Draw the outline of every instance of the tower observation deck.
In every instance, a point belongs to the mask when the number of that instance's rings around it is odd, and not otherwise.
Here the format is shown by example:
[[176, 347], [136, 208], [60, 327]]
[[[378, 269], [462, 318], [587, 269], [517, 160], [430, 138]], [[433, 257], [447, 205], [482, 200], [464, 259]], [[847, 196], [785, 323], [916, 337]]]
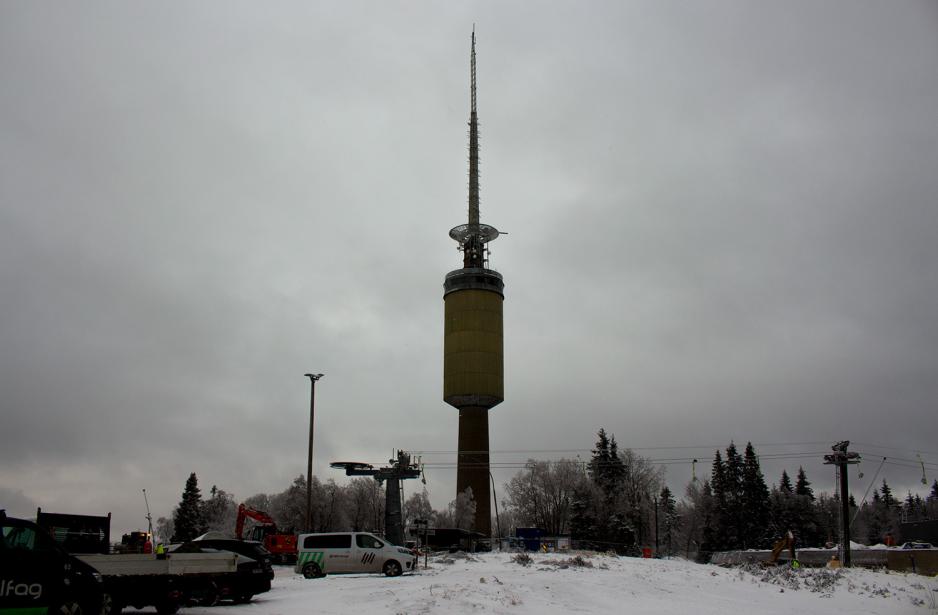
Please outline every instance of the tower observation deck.
[[476, 69], [475, 34], [473, 29], [471, 47], [470, 70], [469, 172], [468, 223], [454, 227], [449, 234], [458, 244], [463, 256], [463, 267], [447, 273], [444, 283], [444, 377], [443, 400], [459, 410], [457, 473], [457, 494], [471, 488], [477, 512], [471, 528], [486, 535], [491, 535], [488, 411], [504, 400], [503, 353], [503, 278], [499, 273], [488, 268], [488, 244], [499, 236], [499, 230], [479, 222], [479, 132], [476, 101]]

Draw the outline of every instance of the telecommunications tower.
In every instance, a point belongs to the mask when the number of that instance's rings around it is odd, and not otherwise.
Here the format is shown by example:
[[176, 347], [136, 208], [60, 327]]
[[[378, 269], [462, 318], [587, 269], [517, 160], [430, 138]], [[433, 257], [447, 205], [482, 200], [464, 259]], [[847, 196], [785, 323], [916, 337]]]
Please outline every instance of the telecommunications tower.
[[443, 400], [459, 410], [457, 474], [457, 494], [471, 488], [476, 505], [476, 513], [472, 529], [487, 535], [491, 535], [488, 411], [504, 400], [503, 353], [503, 277], [497, 272], [488, 268], [488, 243], [497, 238], [500, 232], [491, 226], [480, 223], [479, 206], [479, 134], [476, 101], [476, 70], [475, 35], [473, 30], [471, 42], [470, 77], [469, 173], [468, 223], [454, 227], [448, 234], [458, 243], [463, 256], [463, 267], [447, 273], [444, 283], [445, 322], [444, 333], [444, 377]]

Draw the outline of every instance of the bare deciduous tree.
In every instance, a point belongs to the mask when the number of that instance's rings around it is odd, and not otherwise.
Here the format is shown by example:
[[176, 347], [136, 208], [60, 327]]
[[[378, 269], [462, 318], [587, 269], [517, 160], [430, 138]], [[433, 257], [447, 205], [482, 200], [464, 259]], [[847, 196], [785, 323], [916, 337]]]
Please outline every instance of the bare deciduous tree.
[[578, 461], [563, 459], [558, 461], [541, 461], [529, 460], [525, 469], [516, 474], [506, 485], [507, 505], [517, 523], [541, 528], [549, 534], [556, 535], [567, 533], [569, 529], [573, 503], [578, 489], [583, 490], [588, 478], [583, 464]]

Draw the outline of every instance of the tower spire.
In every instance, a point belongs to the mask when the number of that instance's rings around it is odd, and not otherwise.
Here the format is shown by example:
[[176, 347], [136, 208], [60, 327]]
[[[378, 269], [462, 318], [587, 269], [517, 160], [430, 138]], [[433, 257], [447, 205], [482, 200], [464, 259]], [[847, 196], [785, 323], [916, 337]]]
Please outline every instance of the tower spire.
[[469, 153], [469, 222], [470, 231], [478, 229], [479, 221], [479, 136], [477, 110], [475, 33], [473, 28], [471, 43], [470, 78], [471, 100], [469, 130], [470, 134]]
[[468, 224], [456, 226], [449, 232], [450, 236], [460, 244], [459, 248], [464, 254], [464, 268], [485, 268], [487, 263], [487, 243], [498, 237], [499, 233], [494, 227], [480, 223], [479, 154], [479, 133], [477, 107], [475, 32], [473, 26], [471, 41], [470, 66], [470, 105], [469, 138], [469, 186], [468, 209]]

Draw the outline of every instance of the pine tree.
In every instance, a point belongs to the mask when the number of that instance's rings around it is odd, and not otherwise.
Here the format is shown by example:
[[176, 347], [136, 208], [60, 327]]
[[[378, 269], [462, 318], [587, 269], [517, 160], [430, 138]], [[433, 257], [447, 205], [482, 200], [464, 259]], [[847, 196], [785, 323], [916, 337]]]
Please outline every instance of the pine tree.
[[612, 494], [616, 495], [622, 482], [626, 472], [623, 461], [619, 454], [616, 440], [613, 434], [609, 441], [609, 455], [608, 466], [605, 475], [605, 479]]
[[790, 494], [794, 493], [789, 475], [788, 475], [786, 470], [784, 469], [780, 480], [779, 489], [781, 491]]
[[[719, 550], [718, 537], [716, 536], [715, 523], [716, 511], [718, 504], [710, 481], [704, 480], [700, 493], [697, 513], [700, 517], [698, 526], [702, 527], [701, 538], [698, 549], [697, 562], [702, 563], [708, 563], [713, 552]], [[688, 544], [688, 553], [691, 545]]]
[[712, 463], [710, 485], [713, 505], [712, 512], [712, 519], [709, 524], [710, 526], [704, 537], [710, 551], [730, 548], [727, 544], [727, 534], [725, 526], [726, 510], [728, 506], [726, 468], [721, 452], [717, 449]]
[[174, 529], [173, 542], [185, 542], [191, 540], [205, 532], [205, 526], [202, 507], [202, 500], [195, 473], [193, 471], [187, 479], [180, 504], [176, 508], [174, 516]]
[[884, 477], [881, 489], [881, 493], [883, 504], [888, 508], [892, 508], [896, 506], [897, 502], [892, 493], [891, 489], [888, 485]]
[[610, 462], [610, 441], [603, 427], [597, 433], [598, 440], [596, 443], [596, 448], [592, 450], [592, 457], [588, 465], [588, 474], [595, 484], [605, 491], [608, 484], [607, 476], [607, 472]]
[[679, 523], [675, 499], [667, 485], [663, 486], [659, 495], [659, 507], [661, 518], [661, 539], [666, 547], [666, 552], [669, 556], [673, 554], [673, 539]]
[[745, 505], [743, 491], [743, 459], [739, 454], [733, 441], [726, 449], [725, 476], [725, 482], [724, 486], [727, 504], [722, 521], [728, 548], [742, 548], [745, 540], [745, 534], [743, 518]]
[[769, 509], [769, 493], [758, 460], [751, 442], [746, 445], [743, 461], [742, 497], [741, 515], [743, 526], [743, 532], [741, 538], [742, 548], [756, 548], [764, 545], [767, 540]]
[[811, 484], [807, 479], [806, 474], [803, 467], [799, 467], [794, 493], [799, 496], [804, 496], [808, 498], [812, 501], [815, 499], [813, 491], [810, 486]]
[[928, 500], [938, 500], [938, 478], [933, 483], [930, 494], [925, 498]]

